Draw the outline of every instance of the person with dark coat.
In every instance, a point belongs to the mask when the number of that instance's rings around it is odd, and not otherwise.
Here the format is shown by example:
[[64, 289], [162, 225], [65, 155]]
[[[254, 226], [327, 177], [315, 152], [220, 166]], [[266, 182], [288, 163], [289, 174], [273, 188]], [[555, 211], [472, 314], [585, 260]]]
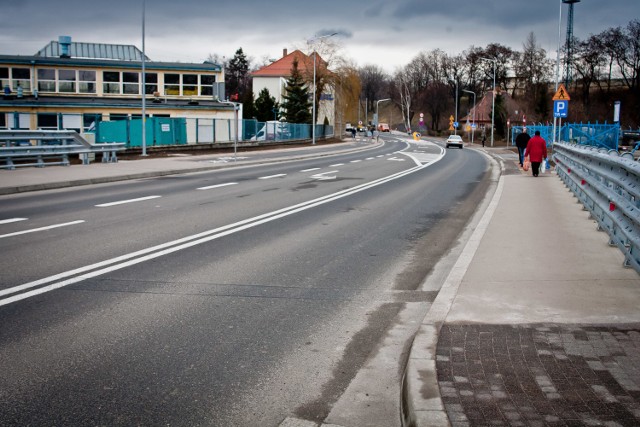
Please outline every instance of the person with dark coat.
[[524, 157], [524, 153], [527, 147], [527, 145], [530, 139], [530, 137], [527, 132], [525, 128], [522, 133], [518, 134], [515, 141], [516, 145], [518, 149], [519, 157], [519, 163], [522, 168], [523, 165]]
[[531, 138], [528, 142], [524, 155], [529, 156], [531, 164], [533, 177], [538, 177], [540, 165], [544, 159], [546, 161], [547, 155], [546, 141], [540, 136], [540, 131], [535, 131], [535, 136]]

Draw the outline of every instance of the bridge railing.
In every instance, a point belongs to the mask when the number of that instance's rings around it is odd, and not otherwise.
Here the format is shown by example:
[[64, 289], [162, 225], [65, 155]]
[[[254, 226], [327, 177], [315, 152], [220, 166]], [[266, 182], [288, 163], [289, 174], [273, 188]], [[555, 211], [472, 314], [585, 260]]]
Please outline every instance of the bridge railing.
[[598, 228], [608, 233], [610, 245], [619, 247], [625, 257], [624, 265], [633, 268], [640, 274], [640, 162], [634, 159], [631, 153], [620, 155], [617, 151], [564, 143], [557, 143], [553, 145], [554, 151], [553, 158], [556, 163], [556, 172], [563, 181], [582, 203], [584, 207], [598, 223]]
[[84, 139], [76, 131], [14, 130], [7, 131], [0, 131], [0, 163], [0, 168], [7, 169], [31, 166], [42, 167], [50, 165], [70, 165], [69, 155], [78, 155], [83, 164], [89, 164], [91, 157], [97, 153], [102, 153], [102, 163], [117, 162], [117, 152], [125, 149], [125, 143], [109, 143], [93, 144]]

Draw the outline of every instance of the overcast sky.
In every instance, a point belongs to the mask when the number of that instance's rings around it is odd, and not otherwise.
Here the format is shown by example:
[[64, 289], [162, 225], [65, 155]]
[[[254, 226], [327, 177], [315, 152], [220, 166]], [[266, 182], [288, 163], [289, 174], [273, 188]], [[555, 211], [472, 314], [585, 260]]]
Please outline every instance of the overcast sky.
[[[353, 60], [359, 66], [376, 63], [390, 73], [406, 64], [420, 52], [439, 48], [453, 56], [472, 46], [484, 47], [493, 41], [520, 51], [528, 33], [534, 32], [539, 43], [554, 59], [558, 43], [558, 22], [561, 0], [267, 0], [146, 0], [146, 55], [156, 61], [203, 62], [211, 53], [230, 58], [240, 46], [249, 57], [260, 63], [266, 58], [280, 59], [283, 49], [305, 48], [306, 40], [316, 35], [338, 32], [332, 39], [340, 43], [342, 55]], [[78, 42], [133, 44], [142, 49], [142, 0], [0, 0], [0, 54], [32, 55], [60, 35], [67, 35]], [[633, 19], [640, 19], [640, 0], [583, 0], [574, 7], [574, 34], [581, 39], [610, 27], [625, 26]], [[564, 41], [568, 7], [563, 5], [562, 41]]]

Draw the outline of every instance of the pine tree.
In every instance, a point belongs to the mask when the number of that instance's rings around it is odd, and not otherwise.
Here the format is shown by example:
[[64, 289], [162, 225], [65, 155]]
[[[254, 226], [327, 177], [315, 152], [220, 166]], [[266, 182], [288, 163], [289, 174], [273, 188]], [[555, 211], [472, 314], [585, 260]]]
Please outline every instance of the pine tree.
[[269, 91], [266, 87], [260, 91], [260, 92], [255, 102], [255, 111], [257, 120], [263, 122], [276, 119], [279, 114], [274, 114], [274, 108], [278, 112], [279, 108], [275, 98], [271, 96]]
[[233, 101], [237, 101], [244, 98], [246, 92], [250, 85], [249, 68], [249, 62], [241, 47], [235, 53], [234, 57], [230, 60], [226, 69], [225, 74], [226, 91], [229, 99]]
[[298, 68], [298, 61], [294, 59], [291, 75], [287, 81], [286, 88], [286, 93], [283, 97], [284, 100], [281, 106], [284, 111], [284, 118], [286, 122], [299, 124], [304, 123], [310, 124], [312, 120], [312, 115], [310, 110], [312, 106], [311, 102], [309, 98], [309, 93], [304, 81]]

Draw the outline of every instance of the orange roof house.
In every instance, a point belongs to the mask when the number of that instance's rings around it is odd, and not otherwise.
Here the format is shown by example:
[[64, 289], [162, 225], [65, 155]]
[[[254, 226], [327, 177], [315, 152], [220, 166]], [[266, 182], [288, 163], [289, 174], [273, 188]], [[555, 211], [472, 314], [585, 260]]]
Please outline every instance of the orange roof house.
[[[282, 58], [251, 73], [253, 79], [252, 86], [255, 100], [264, 88], [268, 89], [270, 95], [274, 97], [278, 103], [282, 103], [287, 80], [291, 75], [294, 61], [298, 61], [298, 68], [304, 79], [309, 81], [313, 80], [313, 68], [314, 66], [313, 55], [307, 55], [299, 50], [295, 50], [289, 54], [284, 48]], [[334, 100], [332, 87], [325, 87], [319, 104], [317, 118], [320, 124], [326, 116], [332, 125], [334, 121]], [[326, 63], [319, 54], [316, 59], [316, 73], [324, 72], [328, 72]]]

